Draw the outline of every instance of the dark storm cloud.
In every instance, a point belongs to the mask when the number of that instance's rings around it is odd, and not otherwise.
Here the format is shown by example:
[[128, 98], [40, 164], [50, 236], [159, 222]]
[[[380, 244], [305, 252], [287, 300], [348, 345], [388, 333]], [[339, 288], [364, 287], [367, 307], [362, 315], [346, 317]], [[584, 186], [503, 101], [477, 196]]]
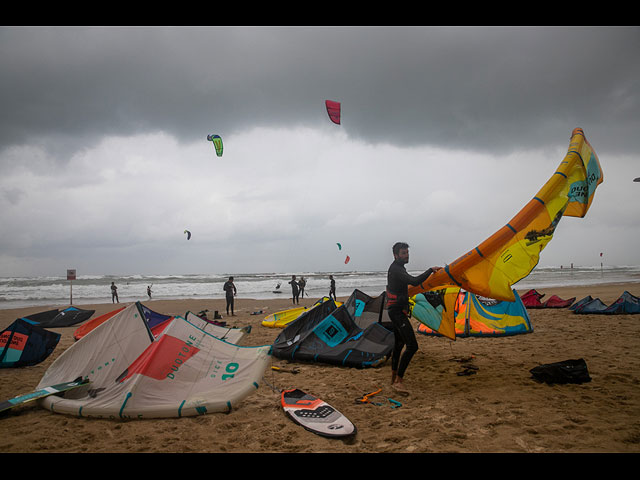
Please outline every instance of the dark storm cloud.
[[[640, 80], [640, 28], [523, 27], [475, 28], [310, 27], [258, 28], [17, 28], [0, 28], [0, 92], [3, 112], [0, 127], [0, 147], [46, 140], [49, 150], [70, 151], [86, 147], [105, 135], [126, 135], [163, 130], [187, 142], [215, 130], [229, 133], [255, 126], [324, 125], [323, 99], [331, 98], [344, 102], [344, 130], [353, 137], [406, 145], [427, 143], [446, 147], [497, 150], [531, 146], [542, 141], [566, 141], [573, 127], [582, 126], [588, 134], [597, 129], [599, 149], [637, 151]], [[567, 132], [560, 140], [557, 131]]]

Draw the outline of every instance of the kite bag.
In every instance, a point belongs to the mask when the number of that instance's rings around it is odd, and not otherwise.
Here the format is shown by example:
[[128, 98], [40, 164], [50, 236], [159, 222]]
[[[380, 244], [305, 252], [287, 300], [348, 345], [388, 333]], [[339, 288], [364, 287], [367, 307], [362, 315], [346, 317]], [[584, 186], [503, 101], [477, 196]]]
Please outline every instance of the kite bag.
[[568, 360], [537, 366], [529, 371], [536, 380], [550, 384], [577, 384], [592, 381], [588, 371], [586, 363], [583, 359]]

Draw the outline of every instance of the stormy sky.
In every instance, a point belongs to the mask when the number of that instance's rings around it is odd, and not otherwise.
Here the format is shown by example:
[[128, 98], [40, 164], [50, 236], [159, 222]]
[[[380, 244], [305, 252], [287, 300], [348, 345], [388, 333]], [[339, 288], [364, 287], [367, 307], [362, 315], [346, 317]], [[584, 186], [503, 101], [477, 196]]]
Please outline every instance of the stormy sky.
[[[359, 27], [0, 27], [0, 276], [62, 275], [71, 267], [80, 274], [158, 274], [385, 270], [392, 259], [391, 244], [402, 239], [411, 245], [410, 271], [452, 262], [508, 222], [542, 187], [565, 156], [572, 130], [580, 126], [599, 157], [605, 178], [585, 219], [563, 218], [539, 265], [640, 265], [640, 184], [632, 181], [640, 175], [640, 28], [632, 27]], [[330, 123], [324, 105], [326, 98], [342, 102], [342, 125]], [[219, 134], [225, 143], [223, 157], [216, 156], [208, 134]]]

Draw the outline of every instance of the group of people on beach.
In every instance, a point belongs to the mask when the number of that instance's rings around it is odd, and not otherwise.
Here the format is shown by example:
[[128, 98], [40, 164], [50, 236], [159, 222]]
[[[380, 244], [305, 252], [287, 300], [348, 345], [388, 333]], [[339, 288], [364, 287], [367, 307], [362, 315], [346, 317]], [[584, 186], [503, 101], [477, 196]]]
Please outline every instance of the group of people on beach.
[[[228, 315], [231, 310], [231, 315], [235, 317], [234, 308], [234, 299], [237, 294], [237, 289], [234, 283], [234, 277], [230, 276], [228, 280], [224, 283], [223, 288], [225, 292], [227, 316]], [[306, 280], [302, 276], [298, 281], [296, 275], [292, 275], [292, 279], [288, 282], [292, 288], [292, 304], [299, 304], [299, 299], [300, 297], [304, 298], [306, 284]], [[333, 275], [329, 275], [330, 283], [329, 296], [335, 300], [336, 300], [335, 281]], [[280, 284], [279, 285], [275, 288], [279, 288]]]
[[[110, 287], [112, 296], [112, 303], [119, 303], [119, 299], [118, 294], [117, 292], [118, 288], [115, 284], [115, 282], [112, 282]], [[152, 291], [151, 289], [152, 285], [148, 285], [150, 286], [147, 286], [147, 294], [150, 301], [152, 297]]]
[[[306, 280], [302, 276], [299, 281], [296, 279], [296, 275], [292, 275], [292, 278], [290, 282], [288, 282], [292, 288], [292, 304], [299, 304], [299, 299], [300, 297], [304, 298], [304, 292], [306, 285]], [[329, 297], [336, 300], [336, 293], [335, 289], [336, 287], [335, 280], [332, 275], [329, 275], [330, 282]]]

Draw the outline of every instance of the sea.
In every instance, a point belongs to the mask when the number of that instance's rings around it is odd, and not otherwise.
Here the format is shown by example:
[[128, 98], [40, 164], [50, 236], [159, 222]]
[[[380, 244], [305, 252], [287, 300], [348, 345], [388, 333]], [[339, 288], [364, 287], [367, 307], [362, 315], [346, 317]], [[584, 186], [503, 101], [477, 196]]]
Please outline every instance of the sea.
[[[266, 299], [287, 298], [291, 295], [290, 281], [292, 273], [223, 273], [225, 274], [135, 275], [78, 275], [76, 280], [70, 281], [64, 276], [0, 277], [0, 309], [40, 306], [64, 307], [72, 304], [78, 306], [85, 304], [108, 303], [112, 302], [110, 286], [113, 281], [118, 288], [120, 303], [148, 300], [147, 287], [151, 287], [153, 299], [167, 300], [180, 299], [215, 299], [224, 298], [223, 285], [230, 275], [234, 277], [238, 298]], [[520, 289], [578, 286], [625, 282], [640, 283], [640, 266], [605, 266], [587, 267], [537, 267], [526, 277], [513, 287]], [[349, 296], [356, 288], [372, 296], [380, 295], [386, 287], [386, 271], [347, 272], [331, 273], [335, 279], [337, 297]], [[295, 272], [297, 278], [304, 277], [307, 282], [305, 293], [309, 298], [319, 298], [329, 293], [330, 274], [325, 272]], [[410, 271], [414, 276], [421, 271]]]

